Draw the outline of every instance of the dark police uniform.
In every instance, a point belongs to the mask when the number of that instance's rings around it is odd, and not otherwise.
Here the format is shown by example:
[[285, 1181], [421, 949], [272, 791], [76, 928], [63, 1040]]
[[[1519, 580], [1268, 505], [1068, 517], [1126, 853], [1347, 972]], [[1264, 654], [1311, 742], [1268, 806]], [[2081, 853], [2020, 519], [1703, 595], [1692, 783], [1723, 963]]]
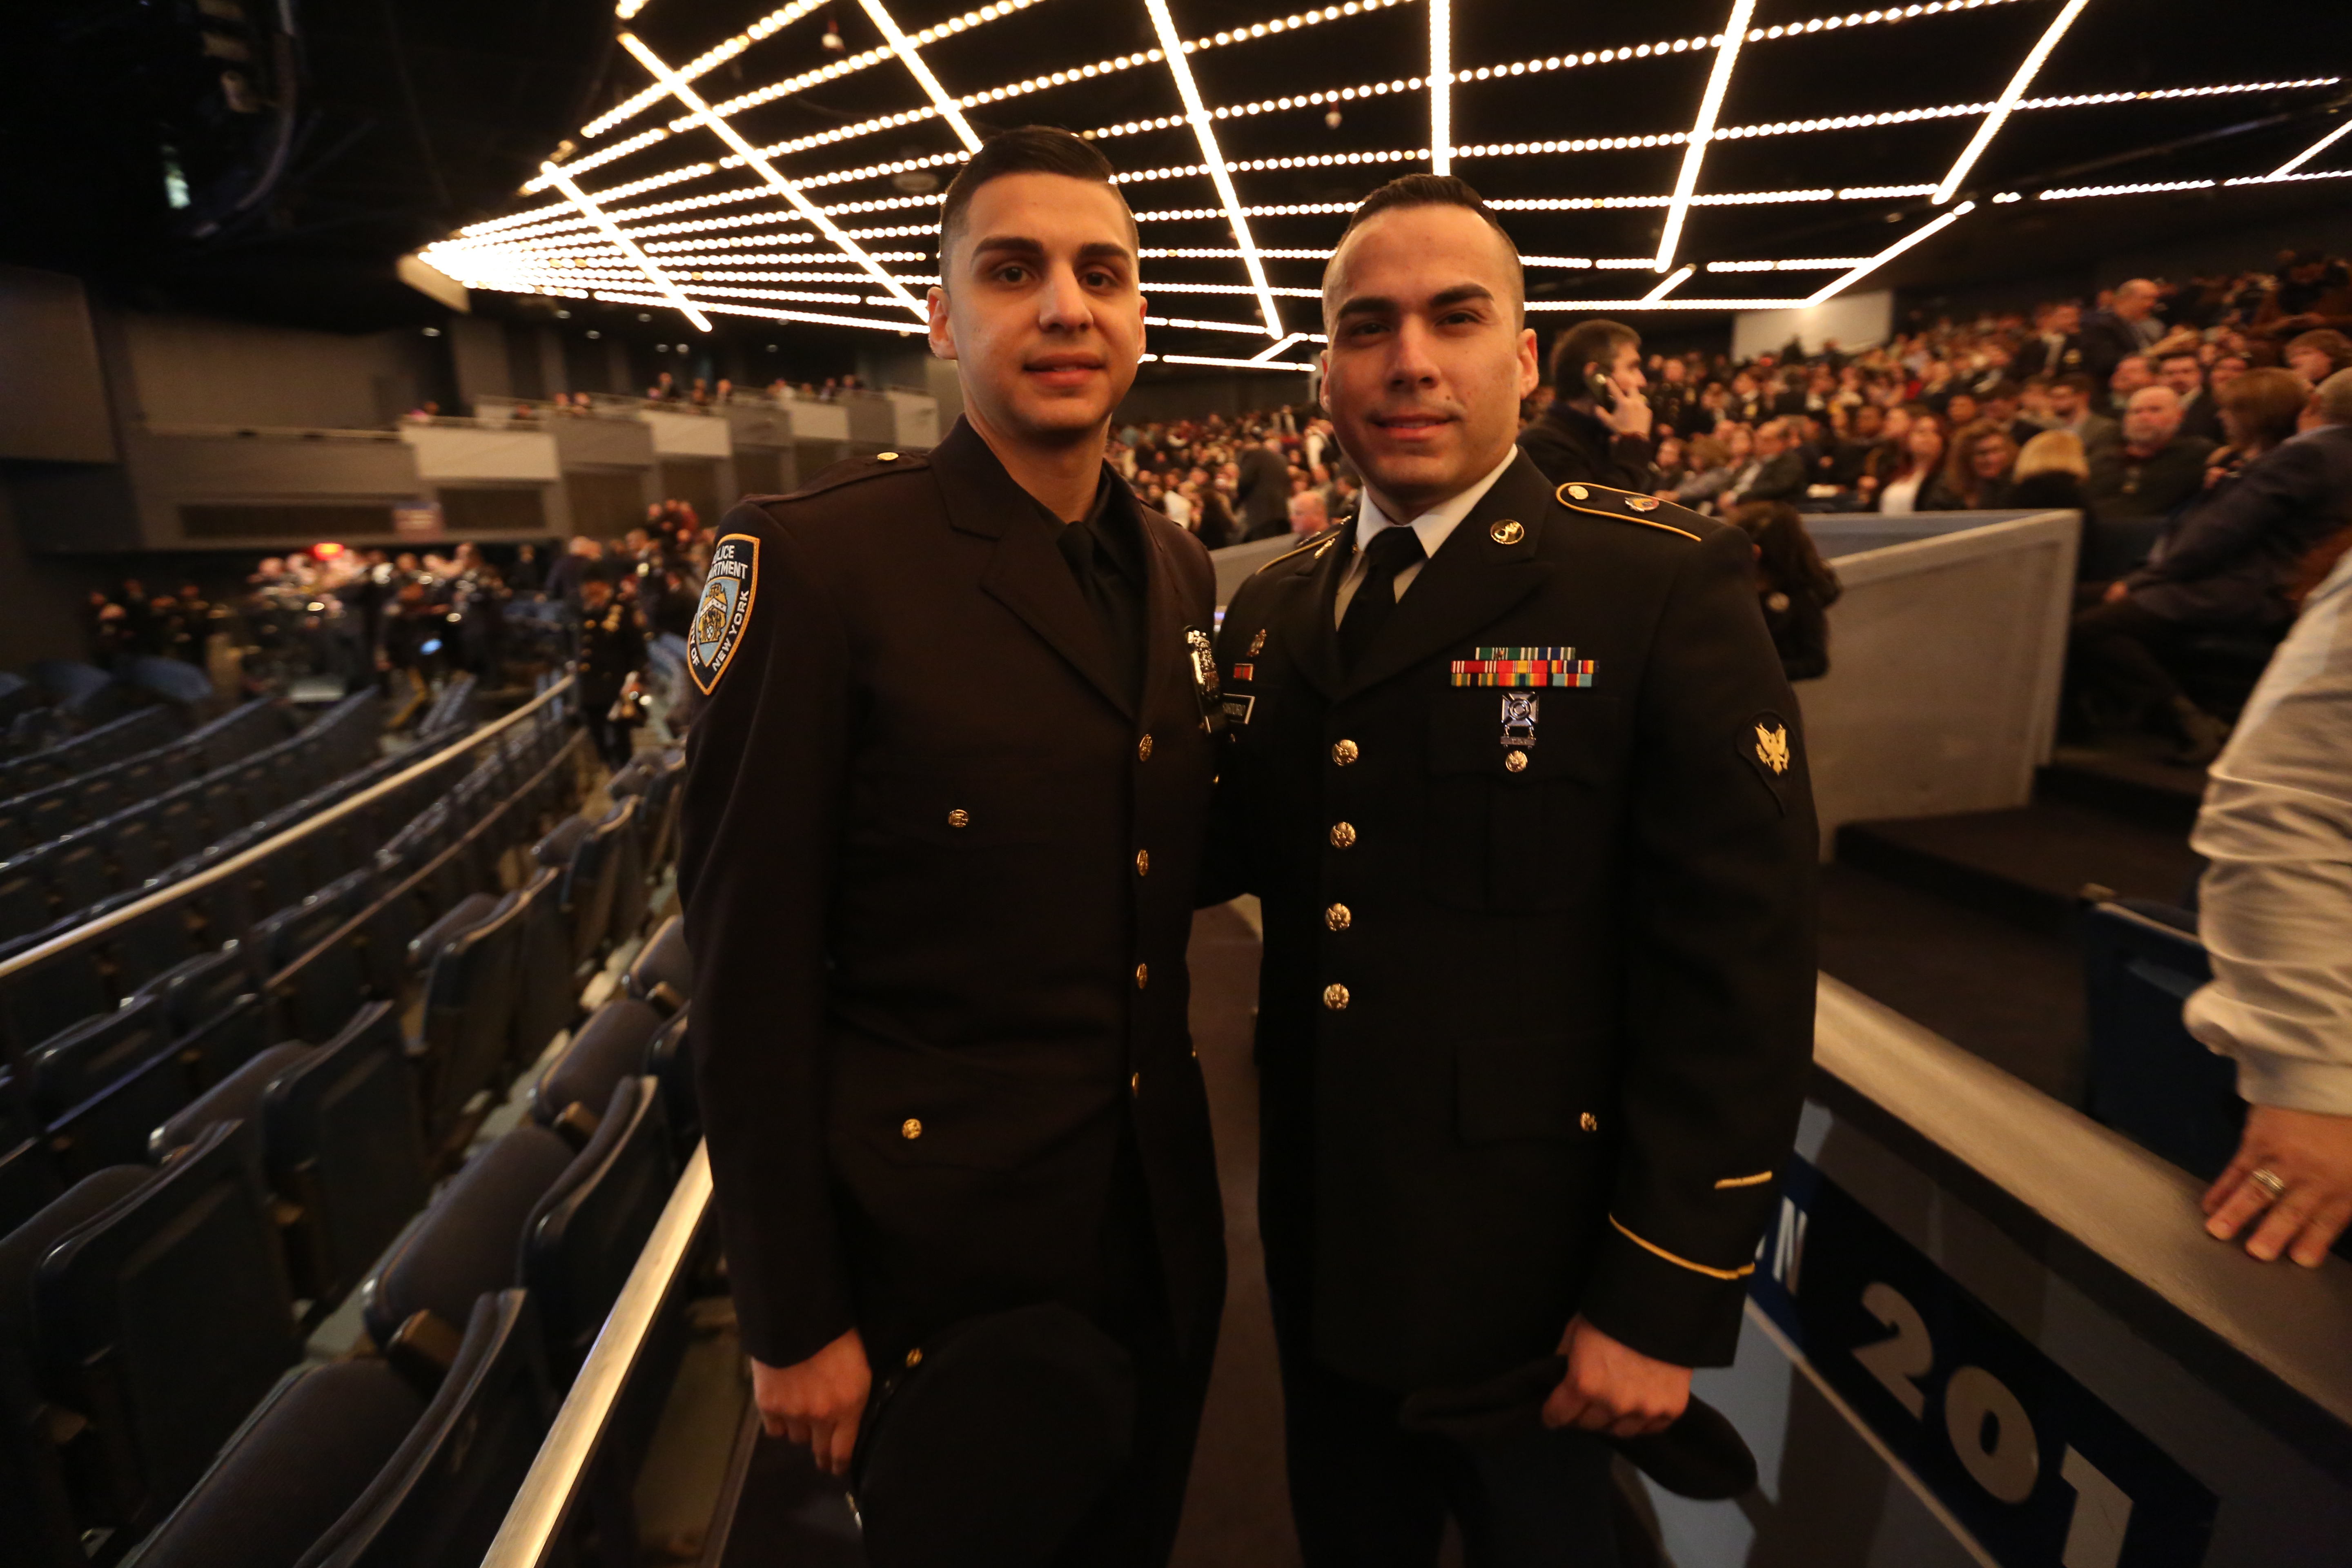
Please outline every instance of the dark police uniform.
[[1429, 1563], [1447, 1510], [1461, 1519], [1473, 1563], [1609, 1561], [1601, 1446], [1573, 1433], [1526, 1438], [1517, 1450], [1465, 1454], [1396, 1427], [1399, 1395], [1479, 1384], [1551, 1353], [1573, 1314], [1651, 1357], [1694, 1367], [1731, 1360], [1754, 1254], [1795, 1125], [1810, 1055], [1814, 985], [1815, 823], [1793, 701], [1759, 614], [1747, 536], [1654, 498], [1583, 484], [1554, 485], [1521, 453], [1423, 567], [1351, 672], [1343, 669], [1333, 616], [1356, 525], [1268, 564], [1235, 593], [1219, 637], [1233, 735], [1221, 782], [1208, 897], [1244, 889], [1263, 898], [1261, 1219], [1285, 1376], [1294, 1505], [1308, 1564]]
[[[967, 424], [933, 450], [838, 464], [795, 494], [741, 504], [727, 516], [689, 641], [689, 670], [708, 699], [690, 731], [679, 872], [697, 980], [693, 1035], [719, 1217], [746, 1350], [771, 1366], [799, 1363], [856, 1325], [879, 1384], [933, 1333], [980, 1314], [1052, 1300], [1084, 1311], [1135, 1355], [1141, 1386], [1138, 1456], [1078, 1562], [1162, 1561], [1172, 1537], [1223, 1295], [1222, 1215], [1202, 1076], [1190, 1047], [1185, 946], [1218, 747], [1203, 719], [1213, 574], [1198, 542], [1109, 480], [1085, 525], [1056, 521], [1016, 484]], [[1063, 537], [1081, 525], [1132, 546], [1135, 649], [1114, 647], [1102, 583], [1076, 572]]]
[[644, 667], [646, 637], [633, 605], [616, 596], [599, 613], [584, 613], [580, 636], [578, 676], [582, 716], [599, 755], [610, 769], [626, 764], [633, 750], [629, 726], [611, 721], [610, 714], [630, 675]]

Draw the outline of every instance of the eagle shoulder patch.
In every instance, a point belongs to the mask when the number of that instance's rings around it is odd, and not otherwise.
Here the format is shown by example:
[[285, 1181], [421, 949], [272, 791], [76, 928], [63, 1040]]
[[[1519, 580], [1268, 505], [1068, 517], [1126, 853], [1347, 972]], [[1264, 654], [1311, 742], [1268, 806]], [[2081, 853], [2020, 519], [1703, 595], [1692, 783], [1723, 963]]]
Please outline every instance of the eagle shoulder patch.
[[704, 588], [688, 636], [688, 668], [692, 679], [704, 696], [712, 692], [740, 644], [751, 612], [755, 595], [759, 542], [752, 534], [732, 533], [721, 537], [713, 552]]

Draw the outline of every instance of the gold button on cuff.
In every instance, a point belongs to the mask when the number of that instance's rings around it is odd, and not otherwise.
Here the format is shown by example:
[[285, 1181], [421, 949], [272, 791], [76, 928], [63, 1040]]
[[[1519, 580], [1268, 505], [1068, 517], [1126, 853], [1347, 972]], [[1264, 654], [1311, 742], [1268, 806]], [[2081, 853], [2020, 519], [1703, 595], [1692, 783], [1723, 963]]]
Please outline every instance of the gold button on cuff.
[[1580, 1113], [1579, 1121], [1580, 1129], [1589, 1133], [1597, 1131], [1599, 1128], [1598, 1119], [1593, 1113], [1588, 1111]]
[[1525, 771], [1528, 764], [1528, 755], [1522, 750], [1513, 749], [1505, 753], [1504, 763], [1507, 771], [1516, 773]]
[[1138, 963], [1134, 973], [1136, 984], [1139, 990], [1146, 988], [1149, 981], [1149, 963]]
[[1139, 738], [1137, 749], [1139, 761], [1147, 762], [1150, 759], [1153, 748], [1153, 738], [1148, 733]]
[[908, 1351], [905, 1358], [905, 1364], [907, 1368], [911, 1369], [920, 1364], [924, 1354], [919, 1347]]
[[1352, 914], [1349, 908], [1341, 903], [1334, 903], [1326, 909], [1325, 919], [1328, 929], [1335, 932], [1348, 930], [1352, 921]]
[[1349, 992], [1344, 984], [1331, 984], [1323, 990], [1322, 998], [1325, 1006], [1329, 1010], [1338, 1011], [1345, 1010], [1349, 1003]]
[[1139, 876], [1148, 876], [1150, 868], [1150, 858], [1148, 850], [1138, 850], [1135, 858], [1136, 872]]
[[1332, 755], [1335, 764], [1341, 766], [1352, 764], [1360, 756], [1360, 748], [1351, 740], [1342, 739], [1333, 747]]
[[971, 819], [969, 812], [961, 808], [953, 808], [947, 815], [947, 823], [952, 828], [961, 829], [969, 826]]
[[923, 1129], [922, 1124], [919, 1119], [909, 1118], [903, 1121], [899, 1130], [903, 1139], [910, 1141], [920, 1138]]
[[1343, 821], [1334, 825], [1329, 831], [1329, 842], [1333, 847], [1344, 849], [1351, 847], [1357, 842], [1357, 831], [1349, 823]]

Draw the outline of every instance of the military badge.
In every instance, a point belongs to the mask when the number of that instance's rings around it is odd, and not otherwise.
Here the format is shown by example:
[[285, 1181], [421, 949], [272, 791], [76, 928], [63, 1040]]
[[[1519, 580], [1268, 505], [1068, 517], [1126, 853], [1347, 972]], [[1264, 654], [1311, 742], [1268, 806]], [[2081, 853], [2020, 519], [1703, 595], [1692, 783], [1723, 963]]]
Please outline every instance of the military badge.
[[759, 542], [753, 535], [732, 532], [721, 538], [713, 552], [702, 595], [691, 623], [687, 662], [691, 678], [704, 695], [711, 693], [740, 643], [753, 605]]
[[1254, 658], [1263, 651], [1267, 639], [1267, 632], [1262, 628], [1254, 634], [1247, 647], [1247, 655]]
[[1559, 687], [1591, 688], [1595, 684], [1597, 660], [1578, 660], [1573, 647], [1476, 647], [1472, 658], [1449, 662], [1449, 683], [1455, 687]]
[[1624, 503], [1634, 511], [1645, 513], [1657, 510], [1661, 503], [1658, 498], [1634, 495], [1627, 495]]
[[1786, 773], [1791, 758], [1785, 726], [1768, 720], [1759, 720], [1755, 725], [1757, 758], [1776, 775]]
[[1507, 748], [1521, 749], [1534, 746], [1537, 742], [1535, 728], [1539, 717], [1539, 699], [1528, 692], [1505, 692], [1501, 700], [1501, 744]]
[[1187, 659], [1194, 680], [1202, 729], [1213, 735], [1224, 732], [1229, 714], [1221, 694], [1218, 669], [1210, 636], [1206, 630], [1196, 626], [1185, 628], [1184, 637]]

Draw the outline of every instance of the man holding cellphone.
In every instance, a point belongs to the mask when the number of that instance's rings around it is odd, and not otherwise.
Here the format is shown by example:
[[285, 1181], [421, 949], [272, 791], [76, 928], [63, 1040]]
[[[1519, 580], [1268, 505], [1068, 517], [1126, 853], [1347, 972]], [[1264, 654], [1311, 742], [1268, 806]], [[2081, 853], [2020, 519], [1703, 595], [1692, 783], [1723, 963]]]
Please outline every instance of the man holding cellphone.
[[1519, 435], [1518, 445], [1554, 484], [1580, 481], [1646, 493], [1654, 487], [1653, 412], [1643, 395], [1647, 383], [1641, 365], [1641, 340], [1633, 329], [1605, 319], [1592, 319], [1567, 330], [1555, 342], [1550, 367], [1556, 395], [1550, 405]]

